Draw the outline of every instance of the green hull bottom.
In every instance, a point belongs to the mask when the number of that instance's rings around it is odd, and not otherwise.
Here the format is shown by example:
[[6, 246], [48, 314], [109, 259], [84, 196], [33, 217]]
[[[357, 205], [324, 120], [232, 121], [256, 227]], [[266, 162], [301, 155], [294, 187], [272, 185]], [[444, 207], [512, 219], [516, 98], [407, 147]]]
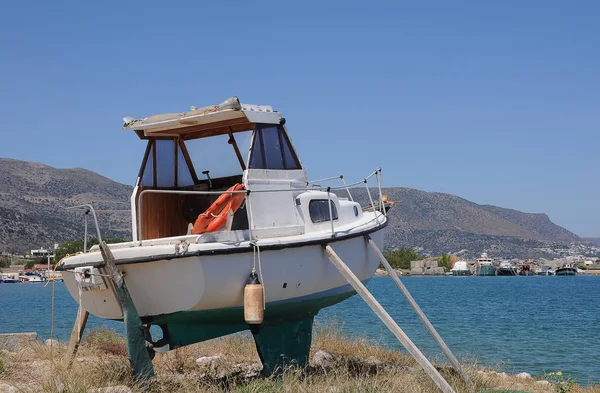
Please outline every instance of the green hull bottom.
[[253, 335], [258, 353], [263, 365], [263, 374], [268, 375], [290, 367], [303, 367], [307, 366], [312, 337], [312, 328], [314, 316], [321, 309], [343, 301], [355, 294], [349, 285], [304, 297], [280, 301], [266, 304], [263, 324], [250, 326], [244, 322], [243, 307], [209, 310], [181, 312], [144, 319], [144, 324], [160, 326], [164, 338], [152, 343], [156, 347], [162, 347], [168, 344], [168, 350], [249, 329]]
[[[243, 307], [210, 310], [186, 311], [152, 317], [143, 318], [145, 324], [160, 326], [163, 332], [163, 338], [158, 346], [169, 344], [169, 349], [172, 349], [249, 329], [249, 325], [244, 320]], [[276, 325], [290, 321], [295, 321], [316, 315], [320, 309], [340, 302], [356, 294], [349, 285], [301, 298], [290, 299], [266, 304], [263, 326], [268, 325]]]

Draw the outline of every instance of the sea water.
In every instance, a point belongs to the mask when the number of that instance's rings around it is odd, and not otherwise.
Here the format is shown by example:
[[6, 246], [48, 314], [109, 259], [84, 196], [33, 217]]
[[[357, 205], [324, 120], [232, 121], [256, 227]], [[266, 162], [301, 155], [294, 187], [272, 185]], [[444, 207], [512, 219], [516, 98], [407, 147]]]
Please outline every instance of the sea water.
[[[415, 299], [451, 349], [459, 358], [513, 373], [525, 371], [534, 375], [559, 371], [577, 378], [578, 383], [600, 382], [600, 366], [596, 358], [600, 351], [600, 341], [596, 339], [600, 329], [600, 277], [581, 276], [545, 277], [538, 276], [520, 277], [411, 277], [401, 278]], [[52, 328], [52, 285], [29, 283], [25, 284], [0, 284], [0, 333], [35, 331], [41, 339], [49, 338]], [[316, 319], [318, 323], [341, 323], [343, 331], [351, 337], [363, 337], [393, 349], [401, 349], [400, 344], [384, 325], [357, 295], [344, 302], [321, 311]], [[391, 279], [387, 277], [375, 277], [368, 283], [368, 288], [411, 339], [428, 355], [442, 361], [443, 355]], [[71, 297], [63, 283], [56, 283], [54, 291], [54, 321], [53, 336], [62, 341], [68, 340], [77, 312], [77, 304]], [[86, 330], [106, 326], [124, 334], [122, 323], [103, 320], [90, 315]]]

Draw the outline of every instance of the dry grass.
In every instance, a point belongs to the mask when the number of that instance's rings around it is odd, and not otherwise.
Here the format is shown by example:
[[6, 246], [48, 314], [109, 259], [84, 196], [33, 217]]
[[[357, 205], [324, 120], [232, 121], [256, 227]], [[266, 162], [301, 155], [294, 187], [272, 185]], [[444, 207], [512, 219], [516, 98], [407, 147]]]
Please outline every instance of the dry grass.
[[[339, 393], [362, 392], [405, 392], [426, 393], [439, 391], [411, 357], [373, 344], [364, 339], [355, 340], [344, 336], [339, 325], [329, 324], [325, 326], [316, 325], [311, 354], [323, 349], [333, 356], [332, 365], [325, 368], [312, 364], [304, 370], [289, 370], [276, 378], [264, 378], [257, 376], [260, 362], [250, 335], [234, 335], [189, 346], [163, 354], [158, 354], [154, 360], [156, 377], [143, 387], [135, 383], [131, 376], [124, 338], [109, 330], [103, 329], [92, 332], [84, 340], [72, 369], [67, 371], [61, 366], [66, 351], [64, 344], [51, 350], [43, 344], [31, 345], [16, 353], [0, 352], [0, 363], [4, 368], [0, 373], [0, 384], [5, 383], [17, 387], [19, 392], [88, 392], [100, 387], [125, 385], [135, 392], [231, 392], [248, 393], [271, 392], [335, 392]], [[472, 364], [466, 368], [475, 385], [473, 389], [468, 389], [458, 375], [450, 367], [442, 365], [438, 369], [458, 393], [477, 392], [491, 388], [521, 390], [536, 393], [555, 392], [552, 386], [498, 373]], [[196, 364], [197, 357], [223, 355], [220, 359], [202, 367]], [[575, 386], [572, 392], [600, 393], [600, 386], [587, 388]]]

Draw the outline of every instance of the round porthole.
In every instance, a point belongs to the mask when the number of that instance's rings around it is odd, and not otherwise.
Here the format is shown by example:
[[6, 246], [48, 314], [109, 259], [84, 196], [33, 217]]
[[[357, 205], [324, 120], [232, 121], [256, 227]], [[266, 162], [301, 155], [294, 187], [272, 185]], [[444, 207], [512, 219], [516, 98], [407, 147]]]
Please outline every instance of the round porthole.
[[354, 213], [357, 218], [359, 214], [358, 208], [357, 206], [352, 207], [354, 208]]

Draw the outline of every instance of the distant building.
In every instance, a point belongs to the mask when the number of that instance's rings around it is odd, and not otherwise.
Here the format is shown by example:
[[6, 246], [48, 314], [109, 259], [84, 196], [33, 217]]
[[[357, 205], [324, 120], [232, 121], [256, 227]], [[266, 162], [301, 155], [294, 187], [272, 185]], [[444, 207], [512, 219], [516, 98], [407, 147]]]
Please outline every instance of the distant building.
[[52, 249], [46, 249], [42, 247], [39, 249], [34, 249], [30, 250], [30, 256], [33, 257], [49, 257], [47, 256], [53, 257], [54, 255], [54, 250]]

